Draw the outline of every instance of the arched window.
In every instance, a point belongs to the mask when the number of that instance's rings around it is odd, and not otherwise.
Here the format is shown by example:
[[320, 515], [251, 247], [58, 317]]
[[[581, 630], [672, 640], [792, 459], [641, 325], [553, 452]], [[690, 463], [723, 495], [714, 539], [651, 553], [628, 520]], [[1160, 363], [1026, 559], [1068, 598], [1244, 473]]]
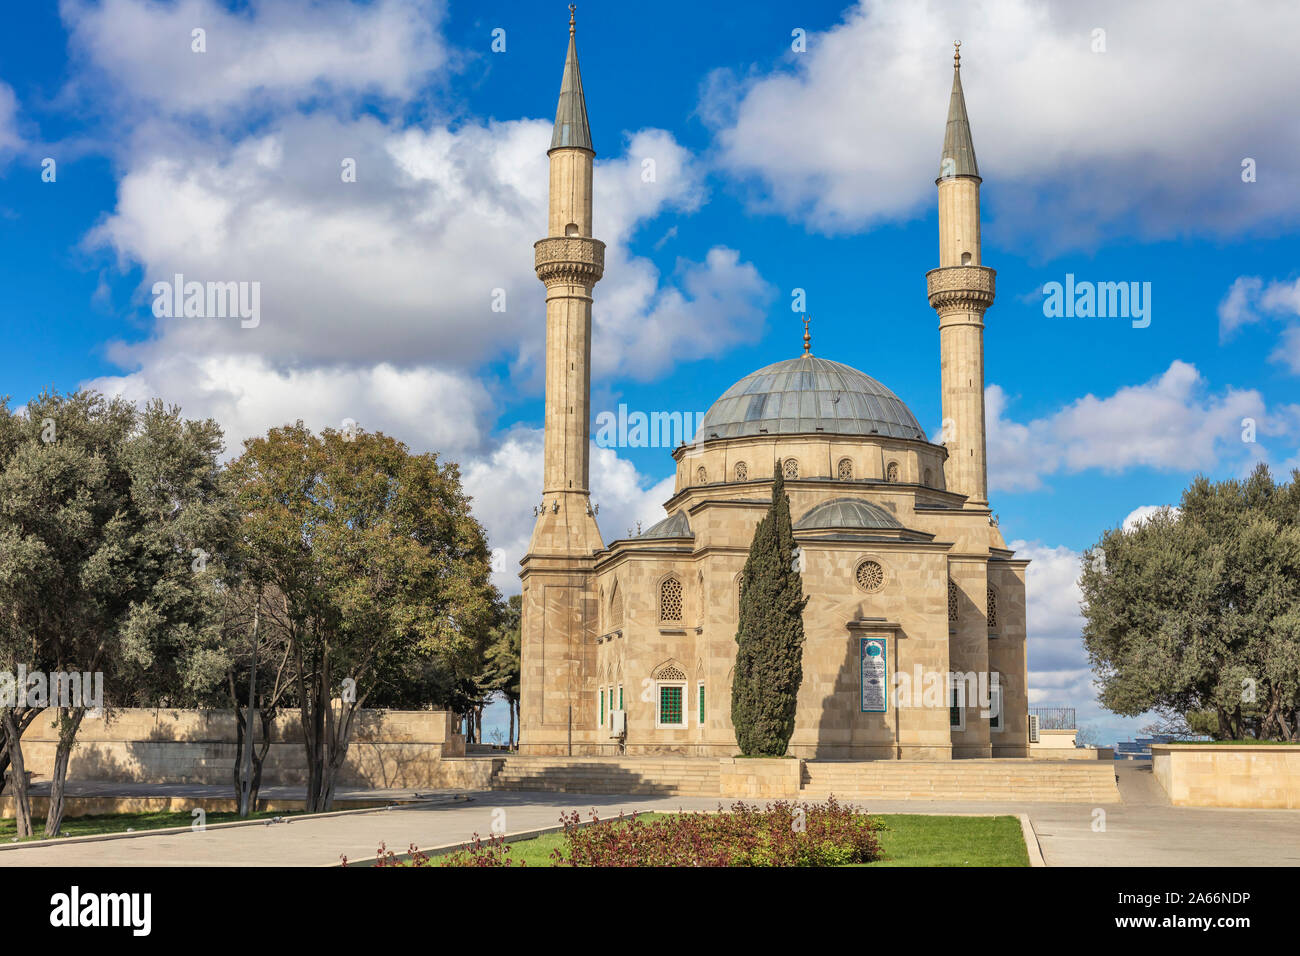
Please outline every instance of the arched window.
[[996, 629], [998, 625], [997, 608], [997, 601], [996, 594], [992, 586], [987, 586], [987, 619], [989, 629]]
[[740, 461], [735, 464], [734, 472], [736, 481], [746, 481], [748, 476], [747, 465], [745, 461]]
[[798, 478], [798, 463], [794, 458], [789, 458], [784, 461], [782, 468], [783, 477], [787, 479], [794, 479]]
[[954, 622], [958, 621], [959, 607], [959, 592], [957, 587], [951, 579], [948, 582], [948, 622]]
[[696, 475], [696, 484], [704, 484], [707, 480], [707, 473], [705, 467], [701, 466], [697, 468]]
[[575, 237], [579, 236], [580, 232], [578, 225], [575, 223], [568, 223], [565, 228], [565, 237]]
[[672, 576], [664, 580], [661, 585], [660, 602], [660, 621], [667, 623], [680, 623], [683, 619], [683, 588], [681, 582]]
[[837, 473], [839, 480], [845, 481], [853, 479], [853, 470], [852, 461], [847, 458], [843, 458], [838, 463]]
[[886, 471], [886, 481], [891, 482], [899, 482], [899, 467], [897, 462], [889, 462]]
[[611, 630], [621, 627], [623, 623], [623, 596], [616, 582], [614, 585], [610, 601], [609, 614], [609, 625]]

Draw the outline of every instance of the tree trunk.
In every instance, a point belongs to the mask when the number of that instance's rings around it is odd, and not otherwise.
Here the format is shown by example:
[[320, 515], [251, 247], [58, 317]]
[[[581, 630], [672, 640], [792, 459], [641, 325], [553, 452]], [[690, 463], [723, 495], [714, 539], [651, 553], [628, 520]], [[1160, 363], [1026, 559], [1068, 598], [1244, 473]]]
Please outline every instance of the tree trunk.
[[58, 837], [64, 811], [64, 798], [67, 772], [71, 751], [76, 741], [76, 735], [85, 714], [85, 708], [77, 708], [66, 711], [60, 710], [59, 719], [59, 740], [57, 745], [49, 798], [49, 807], [45, 829], [45, 837]]
[[252, 779], [253, 742], [254, 735], [253, 716], [256, 709], [256, 684], [258, 660], [258, 642], [261, 596], [260, 591], [257, 596], [257, 603], [255, 607], [252, 636], [252, 651], [249, 682], [246, 728], [242, 760], [243, 766], [239, 805], [239, 817], [246, 818], [250, 812], [249, 796]]
[[21, 729], [12, 709], [4, 709], [2, 723], [9, 756], [14, 787], [14, 798], [16, 831], [18, 838], [27, 838], [33, 836], [32, 823], [31, 804], [21, 744]]

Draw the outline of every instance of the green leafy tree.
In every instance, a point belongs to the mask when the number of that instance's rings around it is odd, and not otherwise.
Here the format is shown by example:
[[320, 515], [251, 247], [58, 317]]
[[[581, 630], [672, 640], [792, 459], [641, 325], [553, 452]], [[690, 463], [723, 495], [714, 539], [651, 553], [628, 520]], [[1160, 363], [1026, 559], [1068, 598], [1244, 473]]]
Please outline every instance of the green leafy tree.
[[522, 595], [512, 595], [508, 600], [500, 623], [494, 632], [493, 639], [486, 652], [485, 669], [477, 681], [484, 689], [501, 694], [509, 708], [509, 723], [507, 745], [514, 746], [516, 722], [520, 695], [522, 634], [521, 629]]
[[784, 756], [794, 727], [798, 691], [802, 680], [802, 656], [804, 640], [802, 613], [806, 603], [796, 559], [789, 503], [778, 466], [771, 505], [755, 532], [742, 578], [731, 715], [740, 751], [747, 756]]
[[[45, 833], [55, 837], [61, 828], [68, 763], [81, 724], [94, 703], [90, 687], [57, 699], [49, 674], [99, 675], [105, 695], [127, 705], [145, 700], [158, 704], [184, 699], [193, 669], [213, 639], [219, 558], [228, 541], [234, 518], [219, 484], [220, 428], [212, 421], [188, 421], [155, 399], [143, 408], [83, 390], [68, 396], [44, 392], [18, 413], [0, 402], [0, 607], [5, 608], [0, 653], [6, 664], [46, 673], [49, 697], [33, 709], [51, 712], [58, 732]], [[33, 719], [30, 695], [27, 708], [0, 707], [8, 757], [15, 771], [23, 770], [20, 721]], [[14, 774], [19, 836], [31, 835], [29, 796], [21, 772]]]
[[1262, 464], [1246, 479], [1213, 483], [1199, 476], [1184, 493], [1178, 510], [1164, 509], [1132, 528], [1110, 530], [1086, 553], [1081, 583], [1086, 621], [1083, 636], [1100, 684], [1102, 704], [1114, 712], [1130, 716], [1152, 710], [1186, 725], [1194, 732], [1212, 731], [1221, 738], [1300, 739], [1300, 472], [1293, 472], [1290, 484], [1277, 485]]
[[345, 760], [359, 710], [383, 684], [385, 676], [412, 672], [422, 659], [473, 657], [495, 623], [499, 596], [490, 582], [489, 558], [484, 531], [473, 517], [455, 464], [440, 464], [435, 454], [412, 455], [403, 444], [381, 433], [324, 431], [317, 436], [298, 422], [246, 442], [243, 454], [228, 467], [242, 520], [240, 538], [253, 577], [283, 594], [285, 619], [308, 768], [307, 810], [324, 811], [332, 805], [336, 777]]

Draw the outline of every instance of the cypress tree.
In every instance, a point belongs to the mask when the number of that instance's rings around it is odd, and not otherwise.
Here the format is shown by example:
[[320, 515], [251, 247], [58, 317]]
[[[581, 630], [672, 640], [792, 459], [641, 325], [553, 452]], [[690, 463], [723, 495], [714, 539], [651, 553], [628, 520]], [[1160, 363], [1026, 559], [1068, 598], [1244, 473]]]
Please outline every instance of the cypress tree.
[[770, 509], [756, 529], [742, 577], [736, 661], [732, 691], [732, 720], [741, 753], [746, 756], [784, 756], [793, 731], [798, 690], [802, 679], [802, 651], [804, 640], [802, 612], [808, 599], [803, 595], [801, 577], [795, 566], [795, 550], [788, 498], [778, 463]]

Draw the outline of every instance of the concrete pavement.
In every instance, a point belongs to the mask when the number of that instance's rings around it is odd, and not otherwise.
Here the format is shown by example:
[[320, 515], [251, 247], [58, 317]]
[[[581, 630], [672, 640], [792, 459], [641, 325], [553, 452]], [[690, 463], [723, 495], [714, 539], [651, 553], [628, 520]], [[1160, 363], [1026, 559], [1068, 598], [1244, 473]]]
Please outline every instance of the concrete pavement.
[[[372, 857], [380, 843], [403, 853], [411, 842], [425, 849], [469, 840], [474, 833], [491, 833], [495, 811], [503, 812], [506, 831], [510, 833], [557, 825], [560, 813], [576, 809], [585, 817], [594, 806], [602, 818], [617, 816], [619, 810], [712, 810], [725, 802], [717, 798], [643, 797], [502, 791], [467, 793], [468, 801], [443, 799], [387, 810], [361, 811], [285, 823], [150, 835], [136, 834], [128, 838], [0, 849], [0, 866], [125, 866], [148, 865], [209, 866], [324, 866], [338, 863], [341, 853], [356, 861]], [[877, 813], [1029, 814], [1047, 866], [1300, 866], [1300, 812], [1170, 807], [1146, 764], [1117, 764], [1123, 803], [1096, 807], [1080, 804], [873, 801], [864, 808]]]

